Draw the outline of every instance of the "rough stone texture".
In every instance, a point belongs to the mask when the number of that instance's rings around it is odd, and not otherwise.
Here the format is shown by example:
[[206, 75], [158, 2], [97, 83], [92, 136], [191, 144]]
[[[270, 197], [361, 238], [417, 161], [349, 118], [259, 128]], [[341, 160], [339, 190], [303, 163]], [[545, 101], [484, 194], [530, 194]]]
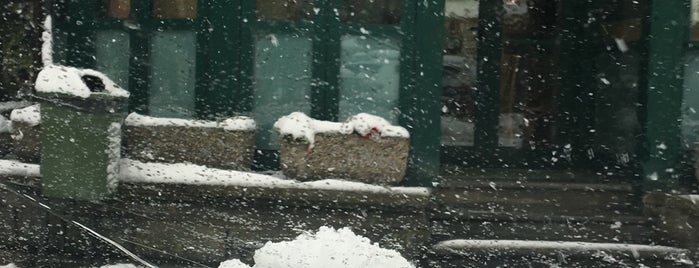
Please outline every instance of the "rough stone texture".
[[160, 162], [171, 163], [186, 162], [215, 168], [245, 170], [250, 169], [252, 163], [253, 149], [255, 139], [253, 131], [228, 131], [218, 128], [207, 128], [164, 126], [126, 126], [125, 134], [126, 146], [126, 157], [145, 162]]
[[395, 185], [400, 183], [405, 175], [409, 150], [409, 139], [388, 137], [378, 138], [364, 138], [355, 134], [348, 135], [336, 134], [315, 134], [315, 146], [310, 151], [308, 144], [292, 140], [286, 137], [281, 138], [280, 161], [281, 168], [287, 177], [298, 180], [306, 180], [335, 178], [381, 185]]
[[13, 143], [14, 148], [13, 149], [14, 153], [20, 161], [28, 163], [39, 163], [40, 161], [41, 142], [40, 133], [40, 125], [32, 127], [25, 123], [13, 121], [13, 134], [17, 137]]

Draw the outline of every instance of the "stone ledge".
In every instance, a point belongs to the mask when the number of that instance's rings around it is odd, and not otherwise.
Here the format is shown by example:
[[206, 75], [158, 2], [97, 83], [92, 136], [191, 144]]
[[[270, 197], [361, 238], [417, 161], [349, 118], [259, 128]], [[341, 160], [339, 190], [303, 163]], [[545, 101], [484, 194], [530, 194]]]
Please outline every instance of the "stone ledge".
[[670, 257], [684, 256], [688, 254], [689, 250], [672, 247], [634, 244], [608, 243], [574, 242], [566, 241], [536, 241], [514, 240], [475, 240], [458, 239], [439, 242], [432, 247], [436, 253], [445, 255], [454, 254], [482, 253], [489, 252], [500, 254], [524, 255], [537, 254], [550, 254], [554, 255], [559, 252], [563, 252], [569, 256], [573, 256], [577, 255], [588, 256], [592, 253], [599, 252], [604, 252], [613, 256], [618, 256], [638, 258], [659, 258], [663, 259]]
[[221, 202], [225, 203], [236, 200], [244, 200], [248, 201], [259, 200], [265, 200], [277, 202], [282, 201], [291, 202], [292, 205], [317, 205], [347, 207], [354, 207], [358, 205], [364, 207], [383, 207], [395, 210], [411, 210], [417, 208], [427, 208], [430, 203], [429, 190], [425, 189], [425, 194], [416, 194], [404, 193], [399, 191], [393, 192], [348, 191], [324, 189], [302, 188], [278, 188], [208, 185], [199, 185], [156, 183], [137, 183], [131, 182], [127, 183], [121, 182], [117, 190], [117, 198], [127, 200], [135, 198], [153, 198], [163, 200], [174, 200], [192, 202], [201, 201], [211, 203]]

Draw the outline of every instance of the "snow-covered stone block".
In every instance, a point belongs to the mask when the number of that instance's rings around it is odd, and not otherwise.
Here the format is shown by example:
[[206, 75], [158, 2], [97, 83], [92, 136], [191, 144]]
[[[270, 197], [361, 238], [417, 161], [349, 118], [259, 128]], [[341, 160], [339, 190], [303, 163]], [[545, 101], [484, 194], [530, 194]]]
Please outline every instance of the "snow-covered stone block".
[[275, 128], [281, 135], [280, 161], [281, 169], [287, 177], [298, 180], [308, 180], [334, 178], [367, 183], [385, 185], [394, 185], [400, 183], [405, 175], [409, 150], [409, 134], [404, 128], [392, 125], [382, 118], [364, 113], [351, 117], [346, 122], [340, 123], [314, 120], [302, 113], [297, 112], [281, 118], [274, 124]]
[[20, 161], [31, 163], [38, 163], [40, 160], [41, 141], [40, 136], [41, 129], [40, 124], [40, 105], [36, 104], [22, 109], [16, 109], [11, 112], [10, 118], [12, 127], [13, 151]]
[[251, 118], [243, 117], [236, 117], [228, 119], [222, 122], [151, 117], [132, 113], [126, 118], [126, 154], [128, 158], [147, 162], [182, 163], [190, 163], [224, 169], [237, 169], [246, 170], [251, 167], [255, 137], [255, 122]]

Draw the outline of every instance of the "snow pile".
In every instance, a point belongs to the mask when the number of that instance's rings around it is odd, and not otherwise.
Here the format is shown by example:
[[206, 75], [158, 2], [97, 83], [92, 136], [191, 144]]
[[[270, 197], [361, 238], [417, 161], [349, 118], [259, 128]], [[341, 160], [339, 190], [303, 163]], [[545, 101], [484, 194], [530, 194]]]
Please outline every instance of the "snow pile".
[[342, 123], [317, 120], [311, 118], [301, 112], [294, 112], [277, 120], [274, 124], [274, 128], [283, 136], [289, 135], [296, 139], [304, 139], [309, 142], [311, 148], [314, 144], [314, 138], [317, 133], [334, 133], [347, 134], [356, 133], [363, 136], [375, 134], [384, 137], [394, 137], [409, 138], [409, 133], [405, 128], [391, 125], [388, 121], [380, 117], [365, 113], [361, 113], [351, 117]]
[[60, 93], [84, 98], [88, 98], [92, 93], [89, 87], [83, 79], [85, 77], [96, 77], [103, 83], [105, 92], [100, 94], [107, 94], [116, 97], [128, 97], [129, 93], [117, 85], [105, 75], [97, 71], [89, 69], [80, 69], [71, 67], [56, 65], [54, 64], [53, 55], [52, 16], [47, 16], [44, 22], [44, 31], [42, 34], [42, 60], [44, 67], [38, 74], [35, 85], [36, 92], [51, 93]]
[[50, 93], [60, 93], [85, 98], [90, 97], [92, 93], [89, 87], [83, 80], [83, 76], [92, 76], [100, 79], [104, 85], [105, 93], [117, 97], [128, 97], [129, 93], [117, 85], [105, 75], [97, 71], [89, 69], [80, 69], [71, 67], [54, 65], [50, 65], [44, 67], [37, 76], [35, 87], [37, 92]]
[[0, 268], [18, 268], [14, 263], [10, 263], [5, 265], [0, 265]]
[[254, 130], [256, 126], [255, 121], [251, 118], [243, 116], [240, 116], [227, 119], [220, 123], [213, 121], [170, 118], [161, 118], [142, 115], [135, 113], [131, 113], [126, 117], [125, 124], [128, 126], [164, 126], [183, 127], [206, 128], [222, 128], [228, 131], [243, 131]]
[[220, 125], [224, 130], [229, 131], [251, 131], [256, 129], [256, 122], [252, 118], [244, 116], [237, 116], [232, 118], [227, 119], [220, 123]]
[[[324, 268], [328, 267], [347, 268], [404, 268], [415, 267], [396, 251], [382, 248], [377, 244], [373, 243], [367, 238], [356, 235], [348, 228], [344, 228], [337, 230], [327, 227], [321, 227], [316, 234], [302, 234], [292, 241], [275, 243], [269, 242], [255, 252], [254, 259], [255, 263], [254, 268], [280, 268], [284, 267], [305, 268]], [[222, 262], [219, 268], [238, 268], [249, 267], [236, 260]]]
[[24, 101], [14, 101], [0, 102], [0, 111], [11, 111], [11, 110], [24, 108], [29, 106], [32, 105], [32, 102], [26, 101], [22, 100]]
[[36, 126], [40, 124], [40, 105], [36, 104], [25, 108], [20, 109], [16, 109], [11, 112], [10, 119], [15, 122], [20, 122], [25, 123], [32, 127]]
[[9, 120], [5, 117], [1, 115], [0, 116], [0, 133], [11, 133], [12, 131], [12, 125], [10, 120]]
[[144, 183], [166, 183], [175, 184], [208, 185], [271, 188], [296, 189], [339, 191], [347, 191], [384, 194], [397, 194], [417, 196], [429, 196], [429, 189], [421, 187], [387, 187], [356, 182], [329, 179], [309, 182], [300, 182], [292, 180], [278, 178], [273, 176], [240, 171], [215, 169], [197, 165], [177, 163], [173, 164], [157, 163], [145, 163], [128, 159], [120, 159], [119, 178], [121, 182]]
[[342, 126], [345, 133], [352, 131], [361, 135], [366, 136], [375, 133], [383, 137], [390, 137], [409, 138], [409, 133], [405, 128], [398, 126], [394, 126], [388, 121], [381, 117], [365, 113], [361, 113], [347, 119], [345, 123]]
[[28, 164], [13, 160], [0, 160], [0, 174], [3, 176], [12, 176], [35, 177], [40, 177], [40, 168], [38, 164]]

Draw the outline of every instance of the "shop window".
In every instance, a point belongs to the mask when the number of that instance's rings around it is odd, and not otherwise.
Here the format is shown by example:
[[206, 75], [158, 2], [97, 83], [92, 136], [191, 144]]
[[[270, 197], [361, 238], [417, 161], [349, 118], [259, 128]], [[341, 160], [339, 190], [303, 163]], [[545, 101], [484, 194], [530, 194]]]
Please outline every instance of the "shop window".
[[363, 24], [397, 24], [400, 22], [401, 14], [401, 0], [344, 0], [342, 10], [340, 14], [342, 21]]
[[130, 14], [130, 8], [131, 0], [102, 0], [102, 13], [104, 16], [109, 18], [124, 19], [128, 18]]
[[264, 20], [274, 20], [289, 21], [306, 19], [310, 19], [313, 14], [313, 4], [311, 0], [256, 0], [256, 13], [257, 19]]
[[197, 14], [197, 0], [153, 0], [152, 4], [153, 6], [153, 17], [160, 19], [192, 19], [196, 18]]

